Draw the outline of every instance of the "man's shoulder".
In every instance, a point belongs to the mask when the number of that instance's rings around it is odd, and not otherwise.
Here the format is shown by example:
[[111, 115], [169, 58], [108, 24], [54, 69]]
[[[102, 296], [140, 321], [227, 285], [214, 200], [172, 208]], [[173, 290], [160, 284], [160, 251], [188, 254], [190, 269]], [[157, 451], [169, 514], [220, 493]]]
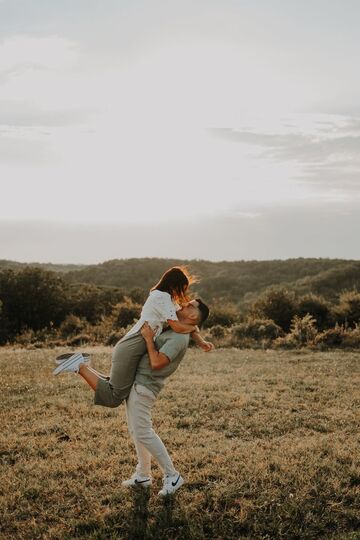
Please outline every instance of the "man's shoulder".
[[188, 346], [190, 338], [190, 334], [183, 334], [175, 332], [171, 329], [169, 329], [160, 334], [160, 335], [157, 339], [157, 341], [161, 342], [162, 344], [170, 342], [173, 342], [180, 346], [182, 345], [185, 349]]

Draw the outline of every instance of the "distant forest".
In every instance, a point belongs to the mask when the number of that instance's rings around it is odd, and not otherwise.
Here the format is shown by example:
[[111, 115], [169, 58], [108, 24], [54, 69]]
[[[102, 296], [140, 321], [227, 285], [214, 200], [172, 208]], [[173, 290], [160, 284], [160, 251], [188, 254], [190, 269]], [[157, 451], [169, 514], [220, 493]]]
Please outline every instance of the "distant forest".
[[[349, 328], [360, 334], [360, 261], [333, 259], [297, 259], [262, 261], [211, 262], [202, 260], [186, 260], [151, 258], [137, 259], [117, 259], [94, 265], [27, 264], [4, 260], [0, 260], [0, 344], [16, 342], [27, 344], [52, 341], [56, 346], [71, 338], [75, 342], [106, 341], [111, 344], [138, 318], [141, 308], [150, 288], [157, 282], [165, 270], [174, 265], [186, 265], [200, 280], [192, 286], [193, 295], [202, 297], [210, 306], [212, 313], [207, 324], [208, 328], [215, 327], [212, 337], [219, 337], [219, 343], [238, 344], [249, 338], [254, 339], [262, 335], [272, 339], [285, 339], [296, 323], [300, 342], [304, 335], [315, 337], [314, 328], [318, 332], [333, 331], [340, 324], [345, 332]], [[355, 343], [358, 338], [352, 332], [351, 343]], [[229, 327], [237, 339], [229, 338]], [[340, 339], [337, 334], [330, 339]]]
[[167, 268], [176, 265], [187, 265], [191, 271], [198, 276], [200, 281], [193, 286], [193, 291], [202, 296], [209, 302], [216, 300], [225, 300], [240, 306], [252, 301], [265, 289], [274, 285], [285, 286], [299, 294], [312, 293], [321, 295], [330, 301], [335, 301], [343, 290], [360, 290], [360, 261], [335, 259], [316, 259], [300, 258], [284, 260], [259, 261], [213, 262], [198, 260], [186, 260], [151, 258], [140, 259], [117, 259], [94, 265], [77, 265], [29, 264], [0, 260], [0, 271], [6, 269], [20, 270], [28, 266], [35, 267], [59, 273], [68, 284], [84, 283], [121, 288], [125, 292], [138, 288], [147, 293]]
[[120, 287], [126, 290], [139, 287], [147, 291], [157, 282], [161, 274], [168, 268], [175, 265], [186, 264], [201, 280], [192, 289], [210, 302], [217, 299], [223, 299], [241, 306], [247, 299], [251, 299], [265, 289], [273, 285], [285, 285], [289, 288], [299, 293], [311, 292], [322, 295], [332, 301], [336, 299], [341, 291], [345, 289], [360, 289], [360, 261], [352, 261], [321, 259], [307, 259], [303, 258], [283, 260], [263, 261], [211, 262], [198, 260], [185, 261], [170, 259], [148, 259], [111, 260], [104, 263], [70, 271], [64, 277], [69, 282], [81, 282]]

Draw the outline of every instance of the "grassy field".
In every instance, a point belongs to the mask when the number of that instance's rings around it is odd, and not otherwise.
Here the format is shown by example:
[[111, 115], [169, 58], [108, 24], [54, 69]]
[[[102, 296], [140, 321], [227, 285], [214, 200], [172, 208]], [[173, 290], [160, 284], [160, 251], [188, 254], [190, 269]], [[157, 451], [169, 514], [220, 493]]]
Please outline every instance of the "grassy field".
[[[53, 356], [65, 350], [15, 350], [4, 347], [0, 350], [1, 384], [1, 538], [8, 539], [166, 539], [278, 539], [334, 538], [345, 540], [360, 538], [359, 398], [360, 378], [360, 353], [296, 351], [292, 352], [220, 350], [208, 355], [192, 349], [155, 404], [154, 424], [187, 482], [173, 499], [162, 501], [156, 496], [161, 484], [161, 471], [154, 465], [154, 485], [151, 493], [123, 490], [120, 482], [132, 473], [135, 465], [135, 453], [127, 432], [124, 409], [111, 410], [93, 406], [91, 389], [76, 375], [51, 376]], [[91, 350], [94, 366], [108, 371], [111, 349], [98, 347]]]

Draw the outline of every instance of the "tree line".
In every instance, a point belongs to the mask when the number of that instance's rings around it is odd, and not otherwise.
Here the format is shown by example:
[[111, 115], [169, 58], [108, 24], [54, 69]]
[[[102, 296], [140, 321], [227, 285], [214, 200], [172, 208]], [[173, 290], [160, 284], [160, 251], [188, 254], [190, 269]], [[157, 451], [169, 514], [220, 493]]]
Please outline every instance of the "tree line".
[[[128, 289], [106, 285], [98, 285], [91, 283], [78, 283], [66, 279], [66, 275], [36, 267], [27, 267], [15, 270], [10, 268], [0, 271], [0, 344], [19, 342], [24, 344], [49, 342], [54, 345], [96, 342], [111, 344], [116, 342], [140, 315], [141, 307], [148, 293], [148, 289], [137, 286]], [[241, 298], [233, 294], [227, 298], [214, 298], [211, 302], [211, 313], [204, 331], [220, 346], [250, 346], [260, 342], [269, 346], [274, 342], [283, 346], [297, 345], [312, 341], [329, 331], [325, 341], [342, 342], [347, 333], [351, 333], [350, 343], [355, 343], [360, 321], [360, 294], [356, 288], [345, 290], [329, 298], [313, 292], [301, 293], [305, 278], [297, 289], [284, 284], [276, 284]], [[142, 283], [140, 273], [132, 283]], [[335, 267], [330, 274], [331, 280], [339, 269]]]

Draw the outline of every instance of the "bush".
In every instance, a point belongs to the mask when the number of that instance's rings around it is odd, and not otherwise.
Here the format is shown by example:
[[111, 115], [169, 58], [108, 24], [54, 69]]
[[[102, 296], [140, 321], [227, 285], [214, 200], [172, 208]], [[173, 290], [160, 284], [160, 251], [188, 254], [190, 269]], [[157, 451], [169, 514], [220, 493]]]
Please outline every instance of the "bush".
[[36, 339], [34, 330], [30, 329], [27, 329], [22, 332], [14, 337], [13, 342], [24, 347], [26, 347], [34, 342]]
[[210, 333], [211, 338], [220, 339], [224, 337], [225, 337], [226, 331], [224, 327], [220, 325], [216, 325], [211, 328]]
[[134, 324], [135, 320], [139, 318], [141, 313], [141, 305], [133, 303], [130, 299], [126, 298], [125, 302], [116, 305], [114, 309], [117, 313], [116, 319], [114, 323], [114, 328], [125, 328], [128, 326]]
[[86, 321], [78, 316], [71, 314], [69, 314], [61, 324], [59, 330], [62, 336], [65, 337], [70, 336], [68, 335], [78, 334], [83, 331], [86, 326]]
[[230, 327], [239, 320], [239, 313], [235, 305], [228, 303], [219, 303], [212, 306], [210, 312], [208, 319], [204, 322], [204, 327], [207, 328], [215, 326]]
[[270, 319], [273, 321], [285, 331], [288, 332], [290, 328], [291, 322], [296, 313], [297, 307], [294, 293], [282, 288], [269, 288], [262, 294], [250, 308], [250, 312], [256, 317], [263, 319]]
[[235, 340], [245, 338], [250, 338], [256, 340], [272, 340], [284, 334], [282, 328], [269, 319], [264, 319], [248, 318], [246, 321], [237, 325], [232, 328], [232, 335]]
[[144, 304], [147, 298], [148, 294], [148, 292], [143, 289], [139, 287], [136, 287], [131, 289], [128, 295], [129, 297], [134, 303], [142, 305]]
[[298, 343], [296, 339], [293, 335], [289, 334], [285, 335], [276, 339], [272, 342], [272, 347], [276, 349], [293, 349], [298, 347]]
[[301, 319], [308, 314], [312, 316], [315, 319], [317, 328], [323, 330], [329, 327], [329, 325], [334, 324], [333, 316], [330, 304], [322, 297], [311, 293], [301, 297], [298, 301], [297, 314]]
[[348, 348], [359, 348], [360, 346], [360, 324], [356, 324], [354, 329], [345, 331], [344, 334], [343, 339], [342, 346]]
[[0, 296], [2, 303], [2, 314], [6, 320], [7, 328], [7, 336], [3, 332], [1, 338], [3, 342], [22, 332], [25, 328], [30, 328], [35, 331], [48, 327], [53, 323], [57, 326], [64, 318], [68, 309], [68, 297], [67, 286], [61, 277], [52, 272], [46, 271], [39, 268], [28, 267], [23, 270], [16, 272], [12, 270], [7, 270], [0, 272]]
[[339, 304], [336, 308], [336, 312], [338, 321], [342, 324], [349, 325], [353, 327], [360, 322], [360, 293], [357, 291], [346, 291], [340, 295]]
[[310, 314], [306, 314], [303, 318], [296, 315], [293, 319], [291, 325], [291, 330], [289, 336], [289, 340], [293, 341], [299, 346], [303, 346], [308, 344], [313, 341], [317, 333], [316, 325], [316, 321]]
[[51, 324], [49, 329], [46, 327], [40, 330], [35, 331], [30, 328], [26, 328], [20, 333], [13, 337], [11, 341], [22, 346], [37, 345], [35, 346], [40, 347], [40, 344], [44, 345], [52, 341], [56, 336], [56, 331]]
[[123, 294], [121, 290], [108, 288], [102, 288], [92, 284], [78, 284], [71, 287], [71, 294], [69, 304], [69, 311], [79, 317], [86, 318], [87, 321], [94, 324], [100, 320], [103, 316], [111, 314], [112, 306], [123, 299]]
[[[228, 347], [232, 346], [230, 337], [231, 329], [227, 327], [223, 327], [219, 325], [217, 325], [206, 330], [202, 334], [204, 339], [213, 343], [216, 348], [222, 347], [220, 348]], [[189, 344], [196, 346], [192, 339]]]
[[316, 336], [314, 341], [315, 345], [321, 348], [336, 347], [340, 347], [343, 343], [345, 336], [346, 332], [343, 326], [336, 325], [335, 327], [327, 330], [321, 333]]
[[125, 330], [114, 330], [106, 337], [105, 344], [109, 346], [114, 346], [124, 336], [126, 332]]
[[67, 345], [72, 346], [78, 346], [86, 344], [92, 341], [92, 336], [91, 336], [88, 334], [79, 334], [67, 340]]

